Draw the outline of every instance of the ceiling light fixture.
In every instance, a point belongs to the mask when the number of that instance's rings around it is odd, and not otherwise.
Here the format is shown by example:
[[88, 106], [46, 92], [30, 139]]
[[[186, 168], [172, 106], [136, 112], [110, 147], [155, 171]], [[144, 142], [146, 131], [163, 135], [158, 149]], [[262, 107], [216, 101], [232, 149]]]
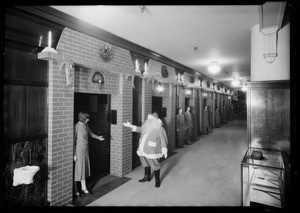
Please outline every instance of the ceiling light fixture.
[[208, 67], [208, 71], [213, 74], [214, 74], [218, 73], [221, 69], [221, 67], [219, 66], [217, 61], [214, 61], [210, 63], [212, 64]]
[[231, 82], [232, 86], [239, 86], [240, 85], [240, 81], [237, 79], [235, 78], [237, 77], [233, 77], [233, 81]]
[[247, 87], [246, 84], [243, 84], [242, 89], [242, 91], [246, 92], [247, 91]]
[[143, 13], [145, 9], [145, 6], [143, 5], [140, 6], [141, 12], [142, 13]]

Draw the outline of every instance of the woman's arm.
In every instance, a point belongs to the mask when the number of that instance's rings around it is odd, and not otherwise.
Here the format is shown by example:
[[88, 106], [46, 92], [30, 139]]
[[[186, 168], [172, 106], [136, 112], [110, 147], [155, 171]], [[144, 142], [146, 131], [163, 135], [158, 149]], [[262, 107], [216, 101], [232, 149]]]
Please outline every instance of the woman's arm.
[[89, 134], [92, 138], [97, 139], [101, 141], [105, 140], [104, 139], [103, 136], [99, 136], [93, 133], [90, 129], [89, 127], [88, 132], [89, 130]]

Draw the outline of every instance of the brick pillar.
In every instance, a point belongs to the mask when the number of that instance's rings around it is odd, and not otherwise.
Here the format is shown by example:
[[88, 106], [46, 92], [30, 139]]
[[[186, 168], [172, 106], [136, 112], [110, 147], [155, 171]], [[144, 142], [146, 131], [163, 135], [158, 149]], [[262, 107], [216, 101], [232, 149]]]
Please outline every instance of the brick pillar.
[[55, 60], [49, 60], [49, 75], [48, 98], [49, 107], [48, 114], [48, 188], [48, 200], [51, 206], [60, 206], [70, 204], [72, 201], [73, 165], [73, 116], [74, 94], [73, 89], [68, 89], [66, 85], [65, 72], [60, 69], [60, 63]]
[[111, 125], [111, 160], [110, 174], [121, 177], [133, 170], [132, 169], [132, 135], [131, 131], [127, 128], [123, 126], [123, 122], [128, 121], [132, 122], [132, 100], [133, 102], [132, 93], [132, 82], [128, 81], [127, 80], [125, 75], [120, 74], [119, 79], [119, 83], [120, 91], [118, 95], [113, 95], [111, 99], [111, 103], [112, 109], [117, 110], [117, 125]]

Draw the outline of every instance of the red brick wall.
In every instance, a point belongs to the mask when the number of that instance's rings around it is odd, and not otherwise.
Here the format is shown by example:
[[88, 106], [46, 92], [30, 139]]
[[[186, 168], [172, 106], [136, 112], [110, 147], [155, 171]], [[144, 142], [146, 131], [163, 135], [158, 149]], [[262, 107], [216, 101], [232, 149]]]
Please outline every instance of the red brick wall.
[[49, 76], [48, 99], [49, 103], [48, 120], [48, 177], [48, 201], [50, 201], [50, 205], [58, 206], [67, 204], [71, 202], [72, 196], [73, 165], [73, 110], [74, 94], [72, 89], [68, 89], [64, 81], [64, 73], [60, 72], [60, 67], [58, 61], [49, 61]]
[[[102, 62], [98, 55], [99, 50], [105, 43], [105, 42], [72, 30], [65, 27], [62, 33], [56, 49], [58, 54], [41, 53], [39, 59], [49, 60], [49, 91], [48, 138], [49, 142], [48, 147], [49, 178], [48, 185], [48, 200], [51, 206], [69, 205], [72, 201], [73, 165], [73, 134], [74, 92], [90, 93], [97, 94], [111, 94], [111, 110], [117, 110], [117, 124], [111, 124], [110, 159], [110, 174], [122, 177], [126, 174], [132, 171], [132, 133], [130, 129], [124, 127], [122, 123], [127, 120], [132, 122], [132, 111], [133, 99], [132, 80], [127, 76], [134, 75], [134, 68], [129, 51], [112, 45], [113, 55], [113, 59], [108, 63]], [[152, 113], [152, 96], [159, 96], [163, 97], [163, 107], [167, 107], [167, 115], [166, 119], [168, 127], [169, 143], [168, 147], [170, 151], [175, 149], [175, 103], [176, 97], [174, 84], [169, 82], [174, 82], [176, 77], [174, 68], [167, 66], [169, 73], [169, 77], [165, 79], [161, 77], [161, 69], [162, 63], [153, 60], [149, 60], [149, 71], [154, 79], [163, 83], [165, 89], [163, 93], [158, 93], [155, 89], [155, 85], [151, 84], [147, 79], [142, 79], [142, 88], [141, 92], [142, 100], [142, 122], [146, 119], [148, 114]], [[61, 70], [62, 63], [68, 58], [78, 65], [85, 68], [76, 69], [74, 75], [74, 89], [71, 89], [66, 86], [65, 70]], [[100, 89], [96, 83], [92, 83], [92, 76], [97, 70], [103, 74], [105, 82]], [[184, 89], [180, 88], [179, 105], [185, 110], [185, 96]], [[196, 97], [194, 91], [191, 98], [192, 103]]]
[[[49, 89], [48, 140], [48, 162], [49, 166], [48, 195], [48, 200], [51, 206], [58, 206], [67, 205], [72, 202], [73, 174], [73, 130], [74, 92], [92, 93], [99, 94], [111, 94], [111, 110], [117, 110], [117, 125], [111, 125], [111, 151], [110, 155], [111, 159], [111, 174], [121, 176], [131, 171], [131, 131], [128, 131], [122, 124], [124, 120], [130, 120], [132, 117], [132, 91], [131, 82], [126, 80], [126, 74], [131, 74], [133, 70], [133, 65], [129, 51], [113, 46], [114, 56], [110, 63], [104, 63], [99, 59], [98, 50], [106, 43], [67, 28], [66, 27], [63, 31], [56, 49], [59, 54], [50, 54], [51, 58], [42, 53], [39, 59], [49, 60]], [[75, 72], [74, 89], [70, 89], [66, 85], [65, 71], [60, 69], [63, 63], [68, 58], [78, 65], [87, 67], [87, 69], [77, 69]], [[91, 83], [92, 76], [95, 71], [99, 71], [105, 76], [105, 83], [100, 90], [96, 83]]]

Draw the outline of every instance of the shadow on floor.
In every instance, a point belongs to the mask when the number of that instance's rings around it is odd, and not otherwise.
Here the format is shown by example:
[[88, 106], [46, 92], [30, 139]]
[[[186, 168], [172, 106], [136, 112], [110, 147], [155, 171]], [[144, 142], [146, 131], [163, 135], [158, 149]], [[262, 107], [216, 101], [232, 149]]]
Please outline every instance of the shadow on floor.
[[[171, 151], [169, 152], [168, 153], [167, 159], [171, 157], [178, 152], [172, 151]], [[163, 156], [160, 160], [160, 162], [164, 162], [162, 161], [166, 160]]]
[[[74, 198], [73, 205], [76, 206], [86, 206], [92, 202], [96, 200], [115, 189], [122, 185], [128, 181], [132, 179], [131, 178], [125, 177], [120, 178], [120, 177], [109, 175], [105, 176], [103, 175], [98, 177], [91, 180], [90, 180], [87, 188], [91, 191], [91, 194], [83, 195], [82, 197]], [[171, 150], [168, 154], [168, 158], [169, 158], [176, 154], [178, 152], [172, 151]], [[160, 162], [162, 162], [167, 159], [165, 159], [166, 158], [161, 158]], [[162, 177], [163, 180], [163, 178], [166, 174], [165, 173]]]
[[110, 175], [106, 177], [105, 177], [107, 182], [104, 184], [101, 183], [102, 179], [101, 178], [94, 184], [93, 189], [94, 190], [90, 190], [91, 192], [91, 194], [83, 195], [82, 197], [78, 197], [73, 200], [73, 205], [76, 206], [86, 206], [90, 203], [96, 200], [113, 190], [117, 188], [131, 179], [132, 178], [122, 177], [122, 178], [111, 175]]

